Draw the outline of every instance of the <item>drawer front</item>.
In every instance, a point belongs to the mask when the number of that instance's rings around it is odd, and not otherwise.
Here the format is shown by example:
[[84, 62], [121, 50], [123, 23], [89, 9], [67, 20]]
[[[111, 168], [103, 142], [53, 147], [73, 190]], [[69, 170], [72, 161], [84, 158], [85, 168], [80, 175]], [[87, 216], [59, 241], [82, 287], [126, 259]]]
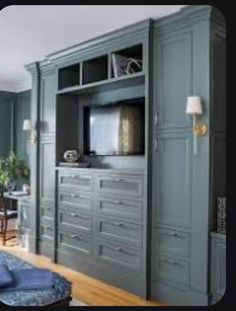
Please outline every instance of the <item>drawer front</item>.
[[143, 180], [142, 176], [130, 176], [124, 175], [126, 176], [108, 175], [110, 176], [106, 175], [100, 176], [102, 175], [96, 177], [97, 190], [99, 193], [110, 194], [116, 194], [123, 196], [125, 195], [135, 197], [139, 197], [139, 198], [143, 196]]
[[42, 217], [54, 217], [54, 202], [43, 202], [45, 203], [41, 204], [40, 211]]
[[91, 195], [83, 193], [72, 191], [71, 192], [67, 191], [60, 191], [59, 194], [58, 202], [60, 207], [63, 206], [67, 208], [74, 207], [74, 208], [77, 207], [86, 211], [91, 212], [92, 208], [92, 199]]
[[53, 219], [44, 217], [42, 217], [40, 223], [40, 235], [43, 239], [44, 237], [52, 239], [54, 235], [54, 226]]
[[187, 257], [190, 253], [190, 238], [188, 233], [183, 232], [175, 230], [163, 229], [157, 229], [156, 232], [156, 237], [155, 239], [156, 243], [155, 247], [156, 251], [164, 253], [168, 253], [170, 255], [183, 256]]
[[122, 245], [121, 243], [117, 243], [101, 241], [99, 240], [96, 245], [95, 247], [96, 253], [96, 258], [97, 260], [106, 264], [111, 264], [113, 268], [115, 263], [116, 264], [125, 267], [133, 269], [140, 271], [141, 269], [141, 253], [138, 249], [127, 246]]
[[114, 198], [99, 196], [96, 201], [96, 207], [97, 211], [103, 215], [108, 215], [122, 217], [136, 220], [140, 221], [142, 219], [143, 207], [143, 202], [131, 200], [127, 200], [122, 197]]
[[185, 287], [189, 285], [190, 272], [189, 265], [188, 261], [184, 260], [178, 259], [175, 257], [160, 256], [155, 259], [155, 269], [154, 273], [155, 275], [155, 279], [163, 283], [171, 284], [173, 285], [175, 284], [181, 287]]
[[90, 235], [86, 235], [86, 234], [78, 230], [74, 231], [70, 230], [66, 230], [59, 228], [58, 237], [58, 248], [60, 249], [64, 249], [68, 251], [73, 250], [85, 255], [88, 255], [92, 253], [91, 240], [91, 239]]
[[89, 231], [91, 231], [92, 225], [92, 216], [91, 216], [88, 214], [86, 214], [80, 210], [71, 208], [70, 209], [60, 208], [58, 212], [59, 221], [59, 225], [66, 225], [70, 226]]
[[63, 187], [76, 189], [86, 191], [92, 191], [92, 175], [87, 174], [71, 173], [64, 172], [60, 172], [59, 175], [59, 187]]
[[98, 218], [96, 221], [96, 236], [102, 238], [106, 238], [115, 240], [126, 243], [130, 243], [132, 245], [136, 247], [141, 247], [142, 245], [141, 235], [142, 233], [141, 226], [132, 223], [117, 219], [114, 220], [106, 218]]

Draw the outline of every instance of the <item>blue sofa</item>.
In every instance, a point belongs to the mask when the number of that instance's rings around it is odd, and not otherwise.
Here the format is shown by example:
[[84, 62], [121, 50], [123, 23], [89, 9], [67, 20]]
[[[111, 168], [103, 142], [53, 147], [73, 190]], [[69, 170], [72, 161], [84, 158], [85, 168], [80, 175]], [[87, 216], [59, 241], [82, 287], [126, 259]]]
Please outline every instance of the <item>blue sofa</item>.
[[[68, 306], [71, 299], [71, 283], [63, 277], [58, 274], [53, 273], [53, 284], [54, 284], [52, 289], [38, 290], [34, 290], [4, 291], [0, 291], [0, 305], [2, 304], [12, 306]], [[7, 266], [9, 270], [13, 270], [30, 269], [34, 268], [34, 266], [4, 251], [0, 251], [0, 264]]]

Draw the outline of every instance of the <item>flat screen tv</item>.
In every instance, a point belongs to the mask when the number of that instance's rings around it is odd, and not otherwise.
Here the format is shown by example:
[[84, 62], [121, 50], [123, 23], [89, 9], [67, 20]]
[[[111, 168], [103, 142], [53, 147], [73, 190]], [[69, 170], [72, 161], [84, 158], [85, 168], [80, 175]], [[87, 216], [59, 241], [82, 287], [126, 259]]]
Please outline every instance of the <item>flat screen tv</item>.
[[144, 97], [120, 101], [103, 105], [84, 106], [84, 154], [90, 155], [117, 156], [140, 155], [144, 155], [145, 128], [144, 127], [145, 114], [144, 103]]

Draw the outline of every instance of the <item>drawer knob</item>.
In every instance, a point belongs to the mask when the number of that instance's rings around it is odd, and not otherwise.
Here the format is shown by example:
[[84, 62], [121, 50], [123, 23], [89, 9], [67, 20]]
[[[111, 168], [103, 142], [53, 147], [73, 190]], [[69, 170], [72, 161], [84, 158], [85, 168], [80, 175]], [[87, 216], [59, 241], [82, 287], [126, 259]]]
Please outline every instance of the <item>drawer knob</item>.
[[74, 213], [71, 213], [70, 216], [75, 217], [79, 216], [78, 215]]
[[121, 247], [114, 247], [114, 250], [119, 252], [123, 250], [122, 249]]
[[113, 224], [116, 226], [122, 226], [123, 224], [119, 222], [114, 222]]
[[169, 259], [162, 259], [163, 262], [174, 265], [177, 265], [180, 264], [176, 261]]
[[184, 236], [176, 232], [167, 232], [167, 235], [173, 237], [185, 238], [184, 237]]
[[168, 234], [167, 232], [168, 236], [177, 237], [179, 235], [177, 233], [173, 232], [168, 232]]
[[46, 227], [45, 225], [45, 229], [52, 229], [51, 226], [47, 225]]
[[74, 234], [70, 235], [71, 238], [78, 238], [78, 235], [72, 235]]
[[76, 175], [70, 175], [70, 178], [74, 179], [75, 177], [76, 179]]
[[125, 180], [122, 178], [116, 178], [112, 179], [116, 182], [120, 182]]
[[69, 195], [73, 198], [79, 198], [79, 195], [77, 195], [73, 193]]
[[118, 205], [122, 205], [122, 202], [118, 200], [114, 200], [113, 203], [114, 204]]

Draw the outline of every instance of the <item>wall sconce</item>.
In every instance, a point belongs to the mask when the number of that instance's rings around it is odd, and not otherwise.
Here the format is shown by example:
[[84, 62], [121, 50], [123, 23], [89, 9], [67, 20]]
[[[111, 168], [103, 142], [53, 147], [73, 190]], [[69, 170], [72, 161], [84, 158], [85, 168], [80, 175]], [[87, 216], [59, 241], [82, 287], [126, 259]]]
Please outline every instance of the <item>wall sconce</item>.
[[31, 133], [30, 139], [31, 143], [36, 143], [37, 139], [36, 131], [33, 127], [30, 119], [25, 119], [23, 123], [23, 130]]
[[186, 113], [187, 114], [189, 114], [193, 116], [193, 124], [194, 144], [194, 154], [197, 154], [197, 136], [202, 136], [206, 135], [207, 131], [207, 125], [203, 123], [197, 123], [197, 115], [202, 115], [203, 113], [201, 98], [198, 96], [190, 96], [187, 98]]

